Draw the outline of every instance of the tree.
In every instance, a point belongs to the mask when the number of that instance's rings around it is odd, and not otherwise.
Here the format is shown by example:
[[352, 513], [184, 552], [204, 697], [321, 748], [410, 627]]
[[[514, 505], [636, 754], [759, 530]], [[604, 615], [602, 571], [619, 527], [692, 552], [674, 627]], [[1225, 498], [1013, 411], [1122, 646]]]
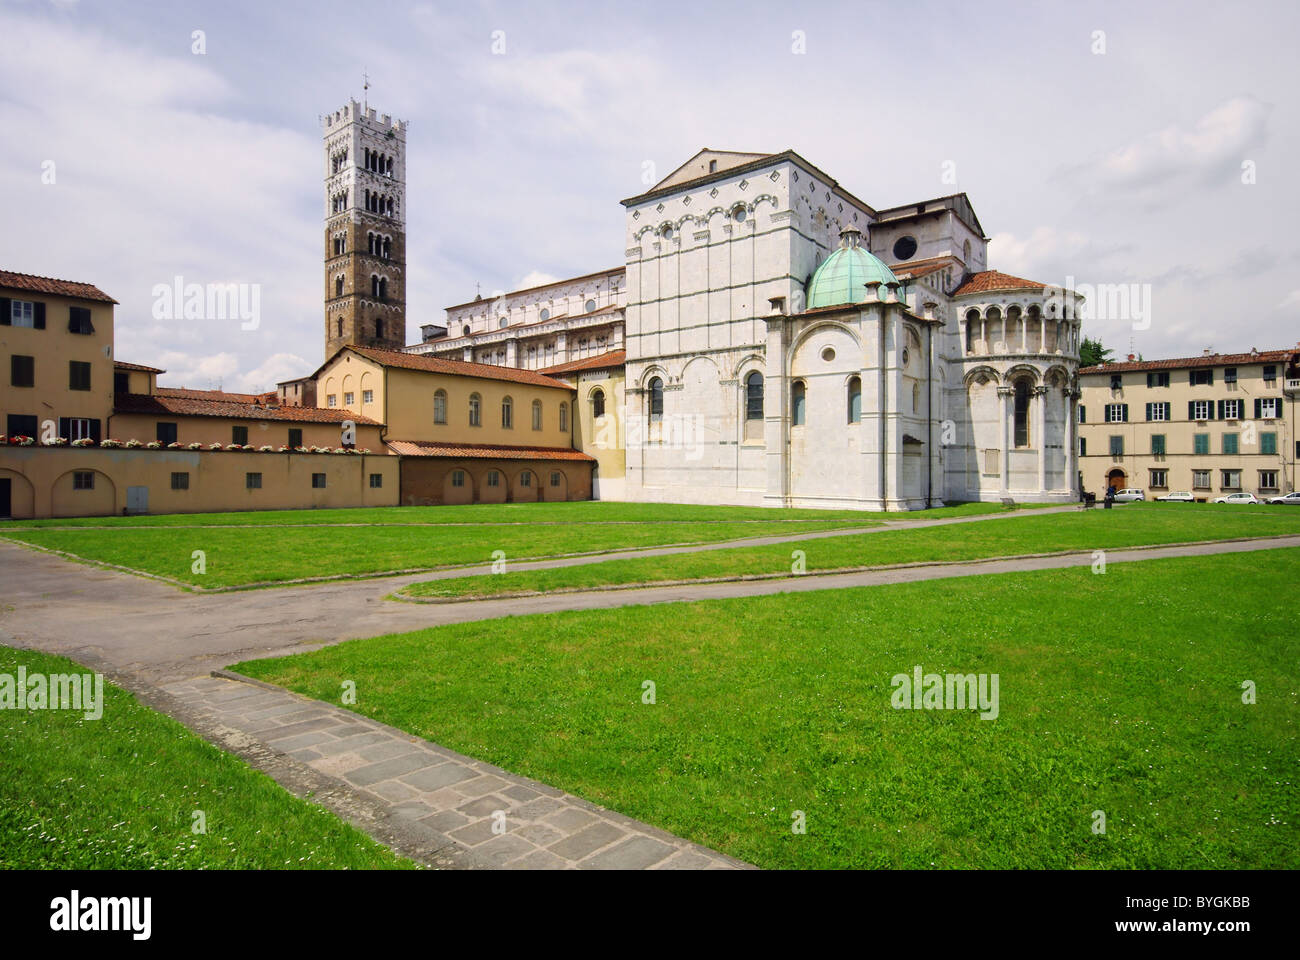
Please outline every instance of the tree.
[[1113, 350], [1104, 347], [1100, 340], [1086, 337], [1082, 340], [1080, 351], [1080, 367], [1093, 366], [1105, 362], [1109, 362], [1112, 358]]

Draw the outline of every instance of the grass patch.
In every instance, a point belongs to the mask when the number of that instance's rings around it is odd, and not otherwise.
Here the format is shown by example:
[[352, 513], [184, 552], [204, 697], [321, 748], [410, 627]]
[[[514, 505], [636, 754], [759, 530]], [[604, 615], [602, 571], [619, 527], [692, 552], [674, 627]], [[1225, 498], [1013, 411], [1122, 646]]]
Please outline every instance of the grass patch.
[[[194, 869], [389, 868], [414, 866], [325, 810], [288, 793], [268, 777], [199, 738], [177, 722], [139, 703], [131, 693], [105, 682], [103, 718], [91, 721], [74, 710], [0, 710], [0, 869]], [[13, 676], [21, 665], [30, 673], [85, 673], [87, 669], [64, 658], [0, 646], [0, 672]], [[192, 834], [193, 811], [206, 813], [207, 834]]]
[[514, 593], [591, 589], [605, 586], [650, 584], [668, 581], [791, 573], [793, 550], [804, 550], [808, 572], [903, 563], [953, 561], [1058, 551], [1113, 549], [1145, 545], [1300, 533], [1300, 511], [1256, 510], [1235, 506], [1190, 510], [1183, 505], [1133, 505], [1120, 509], [1019, 517], [1012, 520], [907, 530], [882, 530], [868, 534], [665, 556], [625, 559], [575, 566], [441, 579], [414, 584], [399, 591], [400, 596], [459, 599]]
[[[515, 617], [354, 641], [309, 654], [243, 663], [236, 669], [323, 700], [336, 696], [342, 678], [357, 681], [359, 712], [765, 867], [1204, 868], [1299, 867], [1295, 664], [1300, 651], [1287, 585], [1300, 577], [1300, 549], [1116, 564], [1100, 577], [1083, 568], [752, 598]], [[1000, 674], [1000, 717], [989, 722], [968, 711], [893, 710], [890, 678], [918, 664], [928, 672]], [[1249, 678], [1259, 690], [1257, 705], [1243, 705], [1241, 683]], [[792, 812], [806, 813], [807, 835], [791, 834]], [[1094, 810], [1107, 814], [1107, 834], [1092, 834]], [[656, 683], [656, 705], [641, 703], [644, 680]]]

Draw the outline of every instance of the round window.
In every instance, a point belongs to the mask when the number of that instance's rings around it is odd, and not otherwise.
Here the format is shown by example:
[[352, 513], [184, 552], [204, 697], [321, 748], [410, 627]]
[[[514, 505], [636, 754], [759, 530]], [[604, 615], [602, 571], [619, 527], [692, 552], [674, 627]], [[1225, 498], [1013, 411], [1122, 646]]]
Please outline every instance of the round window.
[[827, 346], [821, 352], [822, 359], [827, 362], [831, 362], [836, 358], [836, 353], [833, 347]]
[[548, 308], [543, 308], [540, 312], [540, 321], [547, 321], [550, 317], [550, 312]]
[[586, 301], [585, 308], [585, 312], [590, 313], [594, 312], [596, 309], [596, 301], [593, 299]]
[[905, 347], [902, 352], [901, 358], [903, 367], [904, 366], [905, 368], [908, 364], [910, 356], [908, 348]]
[[662, 230], [662, 236], [666, 239], [671, 239], [673, 235], [673, 229], [671, 226], [665, 225]]
[[509, 322], [507, 316], [501, 316], [499, 319], [499, 327], [503, 328], [507, 327]]
[[739, 205], [734, 208], [732, 216], [736, 222], [744, 222], [747, 215], [747, 210], [743, 205]]
[[893, 254], [897, 260], [904, 261], [909, 259], [914, 256], [918, 248], [917, 240], [911, 236], [905, 236], [898, 239], [893, 246]]

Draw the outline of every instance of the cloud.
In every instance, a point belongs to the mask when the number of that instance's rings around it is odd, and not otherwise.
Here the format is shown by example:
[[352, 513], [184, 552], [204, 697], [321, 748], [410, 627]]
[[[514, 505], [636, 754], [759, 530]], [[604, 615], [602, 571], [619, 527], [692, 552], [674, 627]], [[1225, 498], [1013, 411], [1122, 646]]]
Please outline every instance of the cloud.
[[313, 369], [313, 365], [303, 358], [293, 353], [277, 353], [267, 358], [261, 365], [238, 378], [240, 385], [238, 392], [258, 393], [273, 390], [277, 383], [309, 374]]
[[561, 278], [546, 272], [534, 270], [524, 275], [518, 282], [513, 289], [526, 289], [538, 286], [542, 286], [555, 282]]

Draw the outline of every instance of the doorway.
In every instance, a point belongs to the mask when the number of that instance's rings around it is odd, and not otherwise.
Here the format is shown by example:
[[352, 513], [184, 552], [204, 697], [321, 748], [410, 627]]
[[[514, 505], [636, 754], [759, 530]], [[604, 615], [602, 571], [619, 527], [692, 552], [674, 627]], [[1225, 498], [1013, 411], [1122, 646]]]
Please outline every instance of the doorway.
[[1122, 489], [1126, 486], [1126, 475], [1123, 470], [1118, 469], [1114, 469], [1109, 472], [1107, 480], [1107, 487], [1117, 490]]

